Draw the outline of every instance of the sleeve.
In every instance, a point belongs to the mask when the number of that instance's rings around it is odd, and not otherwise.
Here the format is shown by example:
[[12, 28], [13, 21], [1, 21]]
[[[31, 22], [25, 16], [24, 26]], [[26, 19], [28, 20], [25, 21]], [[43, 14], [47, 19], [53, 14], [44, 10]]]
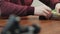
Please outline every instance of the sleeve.
[[19, 16], [25, 16], [30, 15], [34, 15], [34, 7], [26, 6], [19, 5], [8, 2], [4, 2], [6, 1], [2, 2], [1, 7], [1, 16], [4, 17], [9, 16], [11, 14], [15, 14]]
[[51, 0], [52, 3], [55, 4], [60, 2], [60, 0]]

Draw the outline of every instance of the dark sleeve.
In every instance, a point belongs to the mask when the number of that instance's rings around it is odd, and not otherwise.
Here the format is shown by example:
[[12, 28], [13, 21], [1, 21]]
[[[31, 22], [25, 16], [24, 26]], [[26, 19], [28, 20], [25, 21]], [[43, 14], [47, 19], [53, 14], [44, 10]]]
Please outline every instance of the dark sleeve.
[[51, 4], [55, 4], [60, 2], [60, 0], [51, 0], [49, 1], [53, 3]]
[[2, 3], [1, 6], [1, 16], [4, 17], [11, 15], [9, 14], [14, 14], [19, 16], [23, 16], [32, 15], [34, 14], [34, 7], [26, 6], [18, 5], [8, 2], [4, 2], [6, 1], [2, 2], [0, 3]]

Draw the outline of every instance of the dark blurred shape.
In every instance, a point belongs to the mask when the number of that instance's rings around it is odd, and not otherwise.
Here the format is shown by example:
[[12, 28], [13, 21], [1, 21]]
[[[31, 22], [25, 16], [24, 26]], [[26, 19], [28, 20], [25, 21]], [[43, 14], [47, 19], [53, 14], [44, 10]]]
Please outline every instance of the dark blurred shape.
[[34, 32], [32, 33], [37, 34], [38, 34], [41, 30], [40, 26], [39, 26], [35, 24], [33, 24], [32, 27], [34, 27]]
[[[11, 34], [15, 34], [15, 30], [17, 29], [20, 29], [18, 24], [19, 22], [20, 21], [16, 19], [18, 19], [16, 15], [10, 15], [6, 26], [4, 28], [1, 34], [7, 34], [8, 30]], [[21, 30], [19, 30], [19, 31], [20, 31]]]
[[39, 20], [46, 20], [48, 19], [44, 16], [39, 16]]

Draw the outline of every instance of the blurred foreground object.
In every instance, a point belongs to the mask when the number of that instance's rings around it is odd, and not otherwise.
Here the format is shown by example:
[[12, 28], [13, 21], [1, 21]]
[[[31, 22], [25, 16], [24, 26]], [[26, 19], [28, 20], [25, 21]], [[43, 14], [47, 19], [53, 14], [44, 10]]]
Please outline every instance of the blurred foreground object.
[[20, 20], [18, 19], [20, 18], [15, 15], [10, 15], [8, 20], [7, 23], [7, 24], [4, 28], [1, 34], [15, 34], [15, 30], [18, 29], [19, 32], [19, 28], [20, 29], [18, 24]]

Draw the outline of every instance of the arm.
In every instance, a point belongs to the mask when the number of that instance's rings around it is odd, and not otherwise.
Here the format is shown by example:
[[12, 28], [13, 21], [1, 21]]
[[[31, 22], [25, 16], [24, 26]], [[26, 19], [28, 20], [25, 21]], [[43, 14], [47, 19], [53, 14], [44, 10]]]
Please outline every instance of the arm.
[[33, 15], [34, 13], [34, 7], [24, 6], [18, 5], [8, 2], [3, 1], [1, 7], [1, 16], [5, 16], [3, 17], [8, 16], [11, 14], [15, 14], [19, 16], [20, 16]]
[[35, 15], [41, 16], [42, 15], [46, 17], [47, 17], [49, 13], [50, 16], [51, 11], [52, 10], [48, 7], [44, 5], [44, 7], [38, 6], [39, 7], [34, 7], [26, 6], [18, 5], [8, 2], [4, 2], [6, 1], [2, 2], [1, 9], [1, 15], [2, 17], [6, 17], [7, 15], [7, 17], [11, 14], [15, 14], [19, 16], [23, 16], [32, 15], [34, 14]]

